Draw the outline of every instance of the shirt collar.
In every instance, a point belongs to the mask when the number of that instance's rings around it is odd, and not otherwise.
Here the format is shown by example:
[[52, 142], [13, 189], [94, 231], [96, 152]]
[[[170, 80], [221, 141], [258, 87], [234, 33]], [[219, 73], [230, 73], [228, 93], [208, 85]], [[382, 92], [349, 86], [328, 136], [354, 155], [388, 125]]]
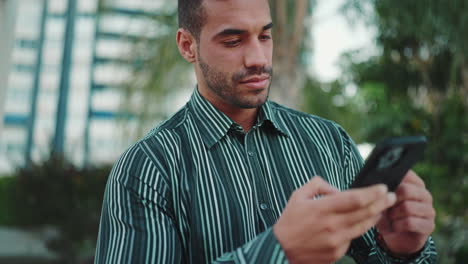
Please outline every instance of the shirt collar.
[[274, 103], [268, 100], [261, 108], [260, 114], [259, 116], [258, 123], [260, 127], [266, 122], [270, 123], [276, 131], [288, 137], [290, 135], [285, 124], [278, 114], [277, 112], [278, 110], [274, 108]]
[[[193, 93], [188, 105], [193, 112], [198, 122], [196, 124], [200, 131], [202, 139], [209, 148], [213, 146], [227, 134], [231, 129], [233, 130], [242, 131], [242, 128], [227, 116], [216, 108], [199, 93], [198, 88], [196, 88]], [[272, 106], [270, 101], [268, 101], [263, 105], [262, 105], [260, 113], [258, 117], [257, 126], [261, 127], [267, 123], [270, 123], [275, 130], [286, 136], [289, 136], [285, 125], [276, 115], [276, 111]]]

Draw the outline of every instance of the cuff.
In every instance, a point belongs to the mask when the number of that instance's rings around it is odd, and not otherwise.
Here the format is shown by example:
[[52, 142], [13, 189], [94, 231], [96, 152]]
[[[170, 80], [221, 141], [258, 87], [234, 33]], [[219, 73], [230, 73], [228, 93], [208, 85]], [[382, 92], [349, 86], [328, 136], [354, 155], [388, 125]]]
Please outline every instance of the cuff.
[[[432, 263], [437, 263], [437, 255], [434, 243], [431, 237], [429, 237], [424, 246], [419, 252], [407, 257], [398, 257], [392, 256], [390, 252], [377, 242], [378, 239], [376, 237], [376, 253], [382, 264], [383, 263], [403, 263], [407, 264], [412, 263], [423, 263], [427, 264]], [[375, 235], [378, 236], [378, 234]]]
[[235, 254], [239, 257], [244, 255], [246, 263], [269, 263], [273, 264], [288, 263], [285, 253], [276, 237], [273, 232], [272, 228], [270, 228], [265, 231], [259, 235], [252, 241], [248, 243], [245, 247], [242, 247], [243, 254]]

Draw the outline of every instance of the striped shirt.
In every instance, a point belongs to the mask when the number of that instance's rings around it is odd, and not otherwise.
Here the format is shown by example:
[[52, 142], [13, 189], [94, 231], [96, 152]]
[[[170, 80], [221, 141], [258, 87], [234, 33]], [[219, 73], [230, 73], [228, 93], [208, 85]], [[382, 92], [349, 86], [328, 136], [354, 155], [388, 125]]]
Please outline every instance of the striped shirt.
[[[335, 123], [314, 116], [289, 109], [268, 100], [260, 109], [256, 124], [247, 133], [237, 124], [213, 106], [195, 90], [190, 101], [172, 117], [155, 128], [144, 138], [127, 150], [118, 160], [112, 170], [106, 187], [96, 252], [95, 263], [288, 263], [285, 254], [272, 231], [272, 227], [279, 218], [293, 191], [301, 187], [315, 175], [320, 175], [332, 185], [341, 190], [347, 189], [363, 162], [353, 142], [343, 129]], [[373, 228], [365, 234], [352, 242], [348, 254], [359, 263], [401, 263], [390, 257], [375, 242]], [[429, 239], [419, 256], [410, 263], [435, 263], [436, 254], [432, 239]]]

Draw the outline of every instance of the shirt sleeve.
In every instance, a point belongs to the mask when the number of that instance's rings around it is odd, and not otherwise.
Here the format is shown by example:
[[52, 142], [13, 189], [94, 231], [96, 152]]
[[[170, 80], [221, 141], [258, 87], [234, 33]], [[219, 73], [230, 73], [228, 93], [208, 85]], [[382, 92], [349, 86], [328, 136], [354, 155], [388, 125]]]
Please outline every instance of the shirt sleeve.
[[104, 198], [94, 263], [180, 263], [182, 259], [182, 250], [180, 236], [174, 223], [173, 215], [170, 209], [170, 204], [166, 198], [167, 191], [161, 183], [165, 181], [161, 172], [156, 170], [153, 164], [137, 147], [133, 147], [123, 154], [113, 167], [107, 183]]
[[234, 251], [225, 254], [217, 259], [214, 263], [279, 263], [288, 263], [285, 253], [281, 247], [272, 230], [271, 227], [264, 232], [260, 234], [252, 240]]
[[[199, 252], [190, 252], [185, 238], [174, 213], [168, 179], [164, 177], [164, 168], [159, 172], [158, 167], [137, 148], [130, 148], [119, 160], [115, 165], [109, 177], [105, 192], [95, 258], [95, 263], [190, 263], [191, 254], [202, 254]], [[275, 236], [270, 228], [242, 246], [217, 258], [213, 263], [286, 263], [286, 256]]]
[[[376, 263], [388, 264], [395, 263], [402, 263], [429, 264], [437, 262], [437, 255], [434, 243], [432, 237], [430, 237], [419, 254], [410, 259], [401, 259], [392, 257], [389, 253], [379, 246], [375, 239], [376, 235], [376, 230], [373, 228], [362, 236], [352, 241], [351, 246], [347, 254], [351, 257], [358, 263], [363, 263], [367, 264]], [[347, 134], [344, 130], [340, 128], [343, 138], [345, 155], [344, 168], [344, 173], [346, 184], [349, 187], [353, 181], [355, 176], [363, 165], [363, 160], [354, 142]]]

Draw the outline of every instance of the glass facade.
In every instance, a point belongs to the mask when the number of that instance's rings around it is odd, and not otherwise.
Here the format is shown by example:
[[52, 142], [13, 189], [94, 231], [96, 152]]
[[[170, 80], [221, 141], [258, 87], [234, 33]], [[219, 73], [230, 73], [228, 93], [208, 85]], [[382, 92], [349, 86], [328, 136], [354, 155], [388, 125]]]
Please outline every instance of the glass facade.
[[[163, 1], [114, 0], [105, 2], [108, 8], [106, 12], [97, 12], [99, 0], [18, 0], [17, 16], [13, 51], [4, 109], [3, 129], [0, 135], [0, 174], [11, 171], [18, 166], [26, 163], [30, 156], [34, 162], [48, 157], [56, 137], [58, 102], [64, 77], [68, 77], [68, 95], [65, 99], [66, 113], [64, 121], [64, 155], [79, 165], [83, 165], [86, 160], [92, 163], [112, 162], [130, 143], [130, 139], [124, 139], [115, 118], [121, 104], [121, 95], [116, 87], [131, 76], [129, 67], [121, 64], [121, 60], [132, 50], [132, 40], [122, 36], [141, 36], [148, 33], [145, 27], [145, 14], [162, 7]], [[72, 38], [71, 45], [66, 46], [67, 18], [71, 15], [70, 11], [75, 11], [74, 30], [67, 36]], [[66, 48], [71, 48], [71, 61], [69, 66], [65, 62], [63, 55]], [[70, 10], [70, 1], [76, 2], [76, 10]], [[28, 143], [28, 135], [31, 139]]]

